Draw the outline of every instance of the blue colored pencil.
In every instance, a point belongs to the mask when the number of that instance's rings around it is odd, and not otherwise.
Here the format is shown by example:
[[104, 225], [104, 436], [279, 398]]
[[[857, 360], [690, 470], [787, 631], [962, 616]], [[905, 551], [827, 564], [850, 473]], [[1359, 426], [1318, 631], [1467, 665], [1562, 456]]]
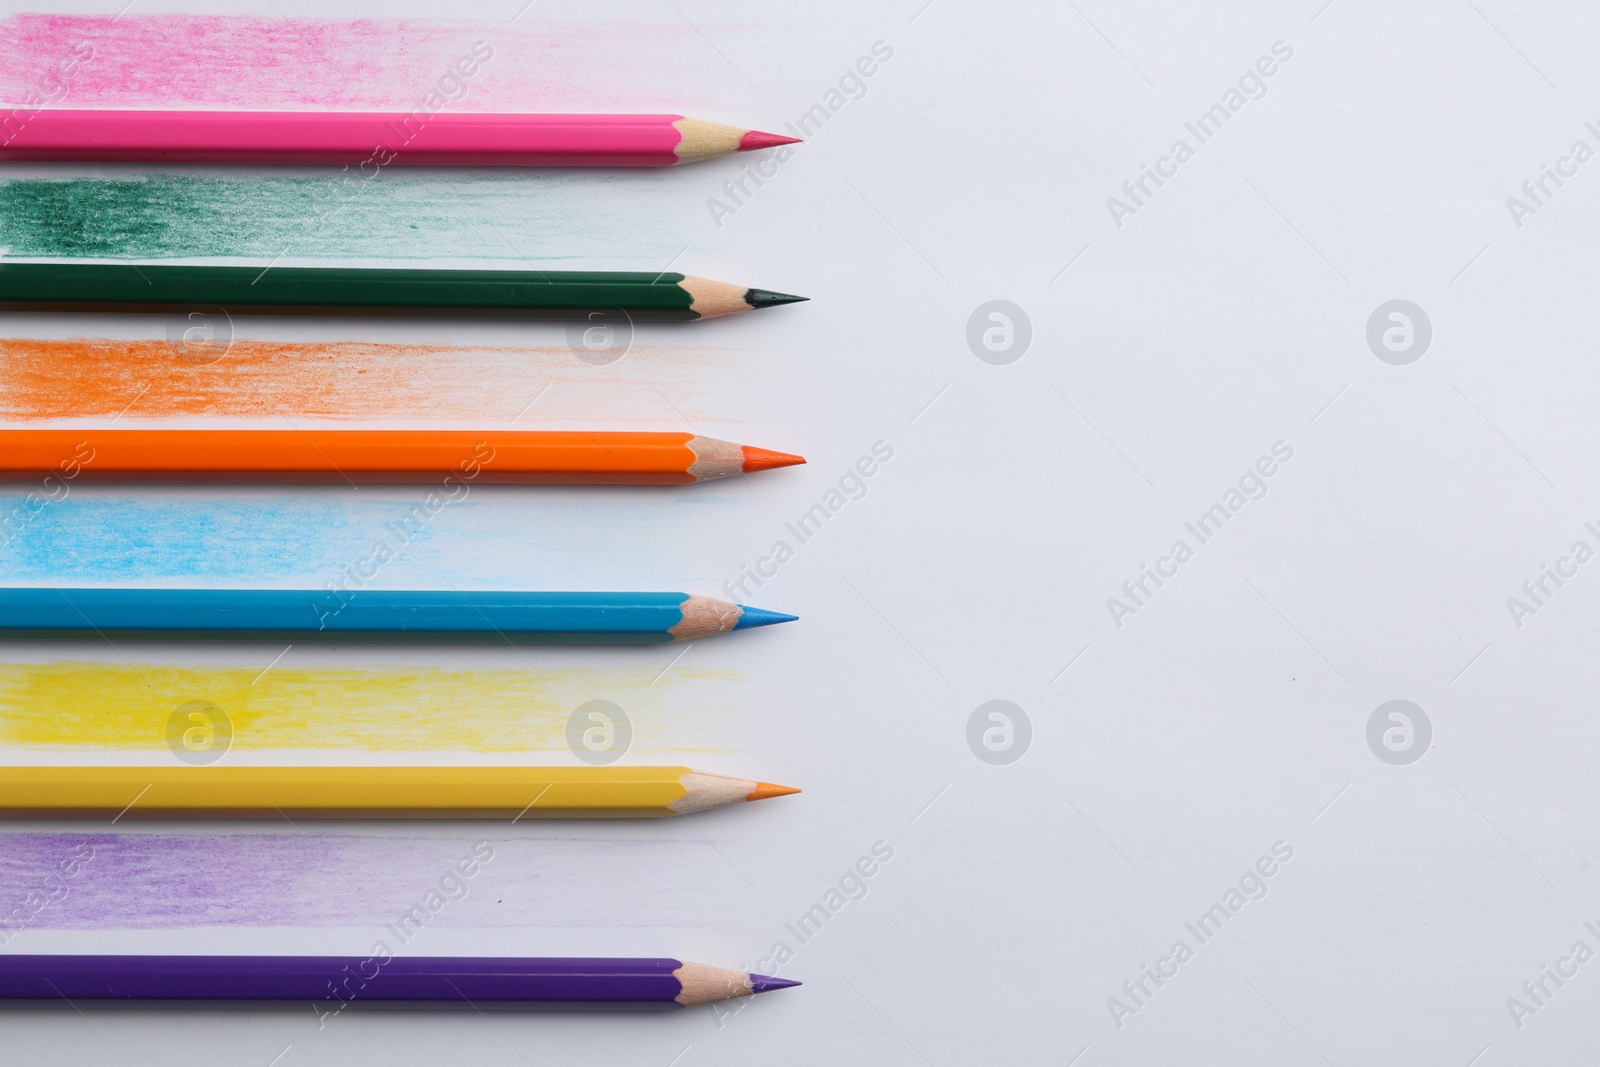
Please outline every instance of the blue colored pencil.
[[219, 590], [114, 588], [0, 588], [0, 639], [110, 637], [164, 639], [179, 637], [237, 640], [345, 641], [352, 640], [612, 644], [667, 643], [794, 620], [794, 616], [682, 593], [381, 591], [375, 590]]

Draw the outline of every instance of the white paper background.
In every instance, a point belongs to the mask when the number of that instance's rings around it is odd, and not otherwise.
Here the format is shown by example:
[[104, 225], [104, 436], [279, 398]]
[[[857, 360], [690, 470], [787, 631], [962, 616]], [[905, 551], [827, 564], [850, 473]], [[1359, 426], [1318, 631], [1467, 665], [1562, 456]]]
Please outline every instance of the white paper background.
[[[619, 213], [670, 188], [688, 207], [670, 218], [683, 270], [811, 295], [812, 304], [650, 336], [741, 349], [690, 416], [702, 432], [807, 453], [808, 468], [665, 495], [541, 489], [483, 495], [479, 505], [541, 548], [485, 537], [464, 512], [441, 514], [433, 544], [462, 546], [449, 580], [466, 587], [678, 587], [716, 593], [880, 440], [895, 457], [755, 598], [802, 623], [694, 646], [694, 662], [749, 672], [719, 693], [736, 749], [716, 767], [804, 785], [805, 796], [683, 823], [605, 829], [678, 840], [705, 860], [695, 921], [654, 929], [644, 886], [626, 914], [585, 929], [432, 930], [426, 951], [674, 955], [750, 967], [879, 840], [895, 857], [782, 970], [807, 984], [728, 1017], [350, 1015], [319, 1031], [310, 1013], [19, 1013], [6, 1016], [7, 1061], [68, 1064], [554, 1062], [637, 1064], [1573, 1064], [1589, 1062], [1600, 978], [1592, 961], [1517, 1026], [1506, 1002], [1580, 940], [1599, 950], [1594, 818], [1600, 739], [1591, 716], [1600, 564], [1589, 564], [1519, 629], [1505, 603], [1598, 520], [1592, 296], [1600, 162], [1591, 162], [1518, 228], [1505, 203], [1600, 119], [1593, 55], [1600, 22], [1580, 5], [1479, 3], [969, 4], [565, 4], [545, 0], [525, 18], [693, 21], [706, 40], [682, 65], [723, 119], [770, 127], [807, 110], [879, 39], [895, 57], [720, 230], [698, 205], [740, 170], [737, 159], [627, 180], [610, 191]], [[11, 951], [366, 951], [372, 928], [28, 932]], [[1280, 440], [1294, 456], [1137, 614], [1114, 626], [1106, 601], [1156, 559]], [[1294, 55], [1138, 212], [1115, 225], [1105, 202], [1158, 157], [1280, 40]], [[969, 314], [995, 298], [1016, 302], [1032, 321], [1032, 348], [1009, 366], [980, 361], [965, 340]], [[257, 336], [524, 340], [512, 326], [268, 323]], [[1368, 316], [1394, 298], [1415, 302], [1432, 322], [1432, 346], [1409, 366], [1380, 362], [1365, 340]], [[1432, 725], [1432, 749], [1412, 765], [1387, 765], [1367, 746], [1368, 717], [1392, 699], [1415, 701]], [[1025, 757], [994, 767], [968, 750], [968, 717], [990, 699], [1015, 701], [1033, 725]], [[1185, 929], [1279, 841], [1294, 854], [1206, 945]], [[1119, 1026], [1107, 1002], [1182, 938], [1195, 956]], [[605, 419], [681, 427], [684, 415], [637, 385], [603, 396]], [[527, 652], [538, 664], [670, 662], [667, 651]], [[519, 3], [470, 9], [342, 5], [338, 12], [511, 18]], [[416, 652], [336, 649], [305, 653], [299, 666], [415, 661]], [[163, 662], [265, 662], [271, 649], [148, 650]], [[429, 661], [517, 667], [517, 652], [427, 650]], [[383, 584], [437, 586], [439, 568], [398, 561]], [[10, 318], [7, 328], [47, 336], [82, 332], [70, 319]], [[595, 267], [641, 265], [621, 246]], [[528, 835], [593, 834], [541, 824]], [[417, 831], [475, 840], [475, 828]], [[11, 659], [71, 654], [34, 646]]]

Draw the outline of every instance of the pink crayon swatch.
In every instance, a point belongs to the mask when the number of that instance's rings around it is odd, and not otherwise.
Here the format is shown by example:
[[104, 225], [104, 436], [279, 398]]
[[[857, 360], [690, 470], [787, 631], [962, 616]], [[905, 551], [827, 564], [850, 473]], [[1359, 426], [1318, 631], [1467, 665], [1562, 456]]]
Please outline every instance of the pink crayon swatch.
[[[469, 22], [396, 19], [324, 19], [129, 13], [118, 17], [22, 13], [0, 19], [0, 101], [14, 105], [86, 108], [212, 108], [242, 110], [406, 111], [427, 103], [432, 111], [674, 111], [711, 102], [692, 95], [684, 72], [694, 70], [702, 53], [715, 63], [716, 55], [694, 29], [683, 22], [637, 23]], [[477, 57], [468, 76], [456, 67], [462, 57]], [[707, 115], [731, 123], [742, 116]]]

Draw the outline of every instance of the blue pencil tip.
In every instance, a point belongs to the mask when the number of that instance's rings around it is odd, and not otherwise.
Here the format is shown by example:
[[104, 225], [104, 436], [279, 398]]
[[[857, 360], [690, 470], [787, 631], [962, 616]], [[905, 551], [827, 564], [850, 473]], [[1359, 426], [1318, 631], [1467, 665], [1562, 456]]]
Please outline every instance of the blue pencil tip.
[[797, 620], [798, 616], [746, 606], [741, 606], [741, 617], [733, 629], [738, 630], [789, 622]]
[[800, 981], [756, 974], [751, 974], [750, 978], [753, 990], [757, 994], [775, 990], [802, 985]]

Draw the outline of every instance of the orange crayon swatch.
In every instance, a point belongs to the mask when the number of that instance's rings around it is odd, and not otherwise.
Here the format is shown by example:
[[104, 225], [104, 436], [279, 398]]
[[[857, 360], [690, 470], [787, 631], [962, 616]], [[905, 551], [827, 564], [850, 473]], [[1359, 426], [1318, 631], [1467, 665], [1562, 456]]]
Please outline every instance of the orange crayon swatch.
[[[538, 395], [537, 416], [548, 419], [593, 416], [592, 387], [605, 386], [613, 401], [608, 420], [639, 418], [658, 422], [665, 404], [653, 389], [636, 387], [640, 370], [669, 389], [675, 403], [693, 405], [698, 384], [733, 350], [636, 344], [624, 353], [576, 353], [567, 346], [497, 347], [356, 342], [320, 343], [207, 339], [203, 323], [176, 340], [0, 338], [0, 421], [118, 418], [120, 423], [194, 416], [340, 418], [514, 418]], [[637, 392], [637, 413], [616, 410], [619, 389]]]

